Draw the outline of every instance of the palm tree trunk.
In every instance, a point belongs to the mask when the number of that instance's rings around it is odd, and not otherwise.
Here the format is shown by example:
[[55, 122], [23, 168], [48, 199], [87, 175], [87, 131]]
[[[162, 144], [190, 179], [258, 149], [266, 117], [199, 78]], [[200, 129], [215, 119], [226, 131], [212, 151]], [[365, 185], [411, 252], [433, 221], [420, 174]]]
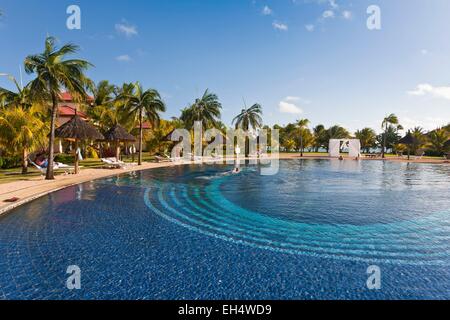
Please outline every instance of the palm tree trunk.
[[58, 104], [57, 106], [57, 98], [55, 94], [52, 94], [52, 101], [51, 120], [51, 124], [49, 140], [48, 165], [46, 173], [46, 180], [54, 180], [53, 160], [54, 156], [54, 152], [55, 132], [56, 120]]
[[249, 155], [249, 150], [250, 144], [249, 146], [250, 140], [249, 142], [250, 138], [248, 137], [246, 137], [245, 140], [245, 157], [247, 157], [248, 159]]
[[28, 156], [28, 152], [27, 148], [24, 148], [23, 151], [22, 168], [22, 174], [27, 174], [28, 172], [28, 162], [27, 158]]
[[143, 135], [143, 119], [142, 110], [140, 110], [139, 121], [139, 127], [140, 125], [139, 132], [139, 152], [138, 161], [138, 165], [142, 165], [142, 153]]
[[115, 142], [116, 152], [116, 160], [119, 161], [120, 159], [120, 142], [118, 141]]
[[301, 157], [303, 157], [303, 138], [301, 134], [300, 139], [300, 145], [301, 153]]
[[75, 151], [75, 174], [78, 174], [79, 172], [79, 163], [78, 146], [78, 139], [76, 139], [75, 142], [74, 153]]
[[387, 122], [386, 125], [385, 131], [383, 137], [382, 155], [383, 160], [385, 157], [385, 153], [387, 138]]

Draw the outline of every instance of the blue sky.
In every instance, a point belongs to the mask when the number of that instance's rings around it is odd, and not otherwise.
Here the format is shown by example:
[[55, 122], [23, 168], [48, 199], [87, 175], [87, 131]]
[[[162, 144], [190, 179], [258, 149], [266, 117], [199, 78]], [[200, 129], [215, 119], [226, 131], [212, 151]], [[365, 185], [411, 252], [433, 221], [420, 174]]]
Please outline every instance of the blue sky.
[[[263, 105], [265, 124], [285, 124], [300, 118], [309, 118], [313, 125], [321, 123], [326, 125], [341, 124], [352, 130], [368, 126], [379, 130], [381, 120], [387, 114], [396, 112], [406, 129], [418, 125], [430, 129], [450, 122], [450, 0], [360, 0], [354, 1], [334, 0], [191, 0], [129, 1], [1, 0], [0, 7], [4, 14], [0, 21], [0, 35], [2, 42], [0, 53], [0, 71], [18, 75], [25, 55], [42, 52], [44, 39], [47, 34], [56, 36], [61, 43], [72, 42], [81, 46], [80, 56], [96, 65], [89, 72], [90, 77], [96, 81], [107, 79], [116, 84], [139, 80], [144, 86], [159, 89], [169, 107], [165, 117], [178, 116], [180, 109], [186, 106], [207, 88], [218, 94], [223, 104], [223, 121], [228, 125], [246, 101], [247, 106], [257, 102]], [[371, 3], [381, 7], [382, 30], [370, 31], [366, 27], [367, 8]], [[66, 25], [66, 7], [76, 3], [81, 9], [81, 30], [67, 30]], [[11, 87], [5, 79], [0, 79], [0, 86]]]

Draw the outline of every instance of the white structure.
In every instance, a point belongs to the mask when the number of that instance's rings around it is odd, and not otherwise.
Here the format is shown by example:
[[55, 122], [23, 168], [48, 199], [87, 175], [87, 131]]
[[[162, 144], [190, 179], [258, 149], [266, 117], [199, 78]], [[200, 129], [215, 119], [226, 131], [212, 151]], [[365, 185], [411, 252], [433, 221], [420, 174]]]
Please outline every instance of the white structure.
[[361, 152], [361, 144], [359, 139], [330, 139], [329, 144], [329, 156], [332, 157], [339, 157], [342, 149], [348, 148], [349, 156], [349, 157], [353, 157], [355, 158], [360, 156]]

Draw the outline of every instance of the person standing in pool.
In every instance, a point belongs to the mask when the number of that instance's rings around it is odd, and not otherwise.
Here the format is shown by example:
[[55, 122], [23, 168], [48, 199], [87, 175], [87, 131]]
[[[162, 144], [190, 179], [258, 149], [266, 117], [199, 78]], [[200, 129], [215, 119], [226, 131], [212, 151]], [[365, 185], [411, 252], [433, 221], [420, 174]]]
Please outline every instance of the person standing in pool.
[[232, 172], [232, 174], [236, 174], [240, 173], [240, 161], [239, 157], [240, 157], [241, 150], [238, 144], [235, 149], [236, 156], [235, 167]]

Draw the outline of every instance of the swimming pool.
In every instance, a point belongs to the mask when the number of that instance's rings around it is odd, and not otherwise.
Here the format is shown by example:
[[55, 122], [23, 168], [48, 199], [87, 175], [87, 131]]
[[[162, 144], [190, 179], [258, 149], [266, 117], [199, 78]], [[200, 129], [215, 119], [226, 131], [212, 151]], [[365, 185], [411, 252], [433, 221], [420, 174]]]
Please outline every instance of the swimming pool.
[[[0, 298], [5, 299], [412, 299], [419, 298], [450, 299], [450, 166], [370, 161], [282, 160], [278, 175], [262, 176], [258, 165], [246, 165], [240, 175], [224, 174], [233, 167], [218, 165], [191, 165], [157, 169], [118, 176], [73, 186], [46, 196], [20, 207], [0, 218]], [[82, 286], [80, 290], [67, 290], [66, 285], [66, 268], [71, 265], [80, 266]], [[377, 265], [381, 271], [381, 290], [369, 290], [366, 285], [367, 267]]]

